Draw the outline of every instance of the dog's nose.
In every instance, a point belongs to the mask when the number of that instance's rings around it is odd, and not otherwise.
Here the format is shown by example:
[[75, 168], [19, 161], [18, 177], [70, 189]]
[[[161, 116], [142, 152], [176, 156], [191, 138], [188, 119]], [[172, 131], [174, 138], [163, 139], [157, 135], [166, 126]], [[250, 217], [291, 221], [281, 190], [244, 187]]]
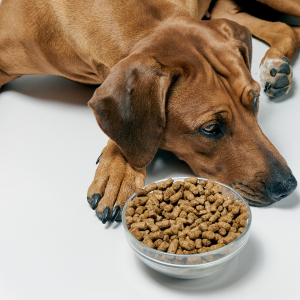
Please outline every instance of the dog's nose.
[[[274, 200], [279, 201], [284, 198], [291, 194], [296, 188], [297, 186], [297, 181], [294, 176], [290, 173], [289, 172], [288, 176], [285, 176], [285, 178], [278, 178], [271, 183], [273, 184], [269, 184], [267, 187], [269, 190], [270, 195]], [[280, 181], [277, 179], [281, 179]]]

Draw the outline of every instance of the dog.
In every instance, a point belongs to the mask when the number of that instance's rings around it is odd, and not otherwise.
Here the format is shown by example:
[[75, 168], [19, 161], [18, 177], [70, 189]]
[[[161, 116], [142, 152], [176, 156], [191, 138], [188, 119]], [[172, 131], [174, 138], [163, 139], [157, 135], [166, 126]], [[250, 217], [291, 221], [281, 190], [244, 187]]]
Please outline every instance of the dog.
[[[99, 159], [94, 179], [88, 190], [87, 199], [102, 223], [120, 221], [122, 208], [130, 195], [144, 185], [147, 165], [151, 162], [158, 148], [170, 151], [189, 165], [196, 175], [210, 178], [229, 184], [243, 195], [253, 206], [267, 206], [284, 198], [295, 190], [297, 182], [286, 162], [260, 129], [257, 122], [259, 103], [260, 85], [251, 77], [250, 69], [252, 52], [251, 33], [271, 45], [261, 63], [261, 85], [268, 95], [274, 97], [287, 93], [291, 87], [292, 68], [290, 62], [300, 42], [300, 29], [278, 22], [269, 22], [254, 17], [246, 12], [246, 1], [218, 0], [131, 0], [127, 1], [89, 0], [84, 1], [48, 0], [3, 0], [0, 7], [0, 86], [24, 74], [45, 74], [58, 75], [82, 83], [100, 85], [88, 103], [100, 127], [110, 138]], [[260, 5], [266, 5], [281, 12], [300, 17], [300, 5], [298, 0], [259, 0]]]

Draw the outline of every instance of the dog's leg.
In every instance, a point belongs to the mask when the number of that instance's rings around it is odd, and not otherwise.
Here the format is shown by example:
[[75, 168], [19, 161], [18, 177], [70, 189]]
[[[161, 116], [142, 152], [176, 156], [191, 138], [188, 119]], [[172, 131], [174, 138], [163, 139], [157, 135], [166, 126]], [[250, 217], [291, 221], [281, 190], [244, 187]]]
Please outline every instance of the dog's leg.
[[288, 14], [300, 18], [300, 1], [298, 0], [255, 0], [266, 5], [276, 10], [285, 14]]
[[99, 160], [99, 164], [96, 171], [94, 179], [88, 191], [88, 201], [94, 210], [96, 208], [96, 213], [100, 220], [105, 224], [108, 220], [113, 221], [121, 221], [121, 211], [126, 201], [136, 188], [139, 188], [143, 186], [145, 182], [146, 172], [146, 168], [139, 169], [131, 166], [126, 159], [117, 145], [111, 140], [109, 140], [107, 146], [105, 147]]
[[211, 19], [222, 18], [227, 18], [247, 27], [253, 35], [267, 42], [271, 47], [266, 53], [260, 64], [260, 72], [261, 86], [269, 97], [276, 97], [288, 93], [292, 85], [292, 68], [289, 61], [291, 60], [300, 44], [300, 41], [295, 31], [287, 24], [280, 22], [269, 22], [255, 17], [245, 12], [241, 11], [241, 8], [232, 0], [218, 0], [211, 13]]

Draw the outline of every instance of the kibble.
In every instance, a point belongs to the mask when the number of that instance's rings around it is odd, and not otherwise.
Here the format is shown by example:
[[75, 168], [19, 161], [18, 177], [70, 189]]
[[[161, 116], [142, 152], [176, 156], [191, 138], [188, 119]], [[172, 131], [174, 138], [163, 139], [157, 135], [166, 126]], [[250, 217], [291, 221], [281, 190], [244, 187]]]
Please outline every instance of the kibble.
[[127, 208], [125, 212], [125, 223], [131, 234], [138, 240], [148, 247], [173, 254], [189, 254], [204, 253], [218, 249], [234, 241], [245, 229], [249, 215], [247, 207], [244, 203], [222, 193], [222, 185], [218, 184], [211, 180], [201, 180], [199, 183], [196, 177], [185, 178], [184, 182], [178, 181], [174, 182], [171, 178], [158, 184], [153, 183], [142, 189], [137, 189], [135, 198], [127, 203]]

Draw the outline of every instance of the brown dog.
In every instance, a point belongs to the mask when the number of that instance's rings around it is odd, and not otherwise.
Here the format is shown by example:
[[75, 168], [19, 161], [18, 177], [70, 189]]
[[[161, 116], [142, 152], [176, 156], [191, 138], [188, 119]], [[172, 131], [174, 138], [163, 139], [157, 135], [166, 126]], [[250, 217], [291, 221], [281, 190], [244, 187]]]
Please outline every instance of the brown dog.
[[[103, 223], [120, 219], [120, 211], [128, 197], [136, 188], [143, 186], [146, 174], [145, 167], [150, 163], [159, 147], [171, 151], [181, 159], [187, 162], [196, 174], [230, 184], [247, 198], [250, 204], [260, 206], [268, 205], [285, 197], [296, 188], [297, 183], [285, 161], [261, 131], [257, 123], [258, 101], [261, 86], [252, 79], [250, 72], [251, 54], [251, 34], [247, 28], [229, 20], [219, 18], [226, 17], [247, 26], [253, 34], [267, 41], [271, 46], [262, 62], [262, 82], [267, 93], [276, 96], [287, 92], [291, 85], [291, 68], [289, 62], [300, 43], [300, 30], [281, 23], [272, 23], [263, 21], [246, 14], [241, 7], [231, 0], [210, 1], [206, 0], [160, 0], [128, 1], [88, 0], [84, 1], [48, 0], [3, 0], [0, 7], [0, 86], [24, 74], [51, 74], [90, 84], [102, 84], [95, 92], [89, 103], [101, 128], [110, 138], [107, 146], [103, 151], [93, 182], [88, 191], [88, 200]], [[260, 0], [276, 9], [300, 17], [300, 6], [297, 0]], [[200, 21], [209, 10], [212, 20]]]

